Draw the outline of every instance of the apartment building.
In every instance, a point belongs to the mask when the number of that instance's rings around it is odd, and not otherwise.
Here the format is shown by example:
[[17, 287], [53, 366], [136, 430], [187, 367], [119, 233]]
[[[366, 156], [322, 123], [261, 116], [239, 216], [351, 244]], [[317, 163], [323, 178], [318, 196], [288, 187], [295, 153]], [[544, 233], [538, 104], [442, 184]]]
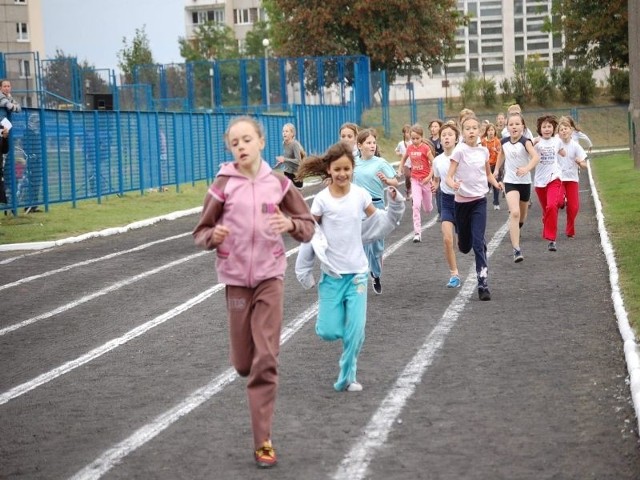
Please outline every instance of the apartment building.
[[40, 0], [0, 0], [0, 51], [3, 55], [4, 62], [0, 67], [0, 75], [11, 80], [13, 96], [24, 106], [36, 106], [37, 102], [36, 72], [38, 55], [44, 55], [44, 33], [42, 20]]
[[242, 50], [246, 35], [253, 27], [254, 23], [265, 19], [265, 14], [260, 0], [185, 0], [185, 24], [186, 38], [192, 37], [197, 27], [207, 22], [211, 22], [225, 24], [232, 28], [234, 32], [240, 48]]
[[[492, 77], [498, 82], [513, 75], [515, 66], [534, 56], [550, 67], [561, 66], [562, 37], [544, 31], [545, 22], [550, 18], [552, 0], [458, 0], [457, 9], [470, 17], [469, 24], [455, 32], [459, 54], [448, 64], [439, 66], [428, 72], [415, 85], [415, 94], [417, 98], [443, 97], [454, 92], [455, 86], [467, 72], [473, 72], [479, 76]], [[194, 29], [200, 24], [210, 21], [225, 23], [234, 29], [240, 45], [255, 21], [265, 17], [259, 0], [185, 0], [185, 24], [187, 37], [193, 34]], [[398, 79], [398, 85], [405, 85], [403, 79]], [[447, 92], [447, 82], [451, 90]]]

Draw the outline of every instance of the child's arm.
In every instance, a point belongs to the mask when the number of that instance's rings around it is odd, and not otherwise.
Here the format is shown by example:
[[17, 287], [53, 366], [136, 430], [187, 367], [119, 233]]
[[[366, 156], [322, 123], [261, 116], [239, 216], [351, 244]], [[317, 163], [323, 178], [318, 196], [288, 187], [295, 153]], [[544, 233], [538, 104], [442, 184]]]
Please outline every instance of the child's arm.
[[394, 187], [390, 187], [387, 192], [389, 199], [387, 209], [377, 209], [371, 202], [364, 211], [367, 216], [362, 223], [361, 233], [363, 243], [369, 243], [383, 238], [394, 230], [398, 225], [403, 215], [405, 208], [405, 198]]
[[224, 204], [216, 193], [223, 191], [225, 181], [217, 178], [210, 187], [205, 197], [202, 211], [198, 223], [192, 233], [195, 244], [207, 250], [212, 250], [218, 247], [230, 233], [228, 228], [218, 222], [222, 214]]
[[[291, 222], [290, 227], [286, 231], [296, 240], [300, 242], [309, 242], [314, 232], [314, 219], [310, 212], [308, 205], [298, 190], [290, 187], [287, 191], [280, 205], [280, 210], [288, 216], [287, 220]], [[282, 224], [282, 220], [276, 217], [274, 220], [276, 224]]]
[[498, 190], [502, 190], [502, 184], [498, 182], [495, 178], [495, 177], [491, 171], [491, 167], [488, 160], [485, 164], [487, 177], [488, 178], [488, 182]]
[[401, 159], [400, 164], [397, 171], [397, 175], [403, 175], [405, 163], [409, 153], [405, 152]]
[[517, 168], [516, 173], [518, 176], [522, 176], [531, 171], [535, 168], [539, 161], [539, 156], [537, 152], [532, 144], [528, 142], [525, 143], [526, 149], [530, 156], [530, 160], [526, 167], [522, 168]]
[[454, 177], [458, 166], [458, 162], [451, 160], [446, 180], [446, 184], [452, 189], [457, 192], [460, 186], [459, 182], [455, 181]]

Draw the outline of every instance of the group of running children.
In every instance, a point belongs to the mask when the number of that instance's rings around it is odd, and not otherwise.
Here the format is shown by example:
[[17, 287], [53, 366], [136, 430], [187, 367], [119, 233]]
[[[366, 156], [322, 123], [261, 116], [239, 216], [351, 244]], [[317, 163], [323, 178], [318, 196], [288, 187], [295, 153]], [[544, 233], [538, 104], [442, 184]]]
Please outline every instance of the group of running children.
[[[575, 236], [575, 219], [579, 209], [578, 170], [586, 166], [586, 154], [574, 138], [578, 132], [570, 117], [540, 116], [535, 140], [528, 129], [517, 104], [496, 118], [496, 124], [482, 123], [470, 109], [461, 111], [458, 121], [430, 122], [428, 139], [420, 125], [406, 126], [396, 151], [400, 162], [397, 170], [379, 154], [375, 130], [348, 123], [341, 126], [338, 141], [322, 154], [307, 156], [295, 137], [295, 127], [289, 123], [283, 127], [283, 155], [276, 158], [277, 165], [284, 165], [284, 176], [274, 172], [262, 155], [265, 144], [263, 126], [248, 115], [231, 120], [224, 139], [235, 161], [223, 164], [205, 196], [202, 212], [193, 233], [196, 245], [215, 251], [218, 280], [226, 285], [231, 363], [240, 376], [247, 377], [247, 395], [254, 441], [254, 460], [259, 467], [268, 468], [278, 463], [272, 443], [272, 425], [278, 380], [278, 357], [284, 306], [284, 275], [287, 266], [283, 233], [302, 243], [295, 263], [296, 276], [305, 289], [315, 287], [314, 264], [320, 263], [320, 276], [317, 283], [318, 311], [315, 330], [320, 339], [343, 342], [338, 377], [333, 386], [336, 391], [357, 392], [364, 388], [356, 379], [358, 355], [364, 343], [369, 276], [375, 293], [382, 294], [381, 276], [384, 238], [397, 227], [405, 210], [405, 198], [398, 189], [398, 178], [404, 175], [407, 199], [411, 199], [415, 243], [421, 242], [421, 209], [430, 214], [435, 195], [450, 278], [446, 286], [453, 289], [461, 285], [454, 248], [455, 236], [460, 252], [474, 251], [479, 300], [490, 300], [485, 237], [488, 188], [493, 187], [493, 208], [499, 209], [500, 192], [504, 191], [509, 209], [509, 228], [515, 263], [524, 261], [518, 236], [527, 216], [532, 180], [543, 211], [543, 235], [550, 251], [556, 251], [558, 209], [567, 206], [567, 237]], [[308, 206], [300, 191], [306, 177], [321, 177], [324, 187]]]

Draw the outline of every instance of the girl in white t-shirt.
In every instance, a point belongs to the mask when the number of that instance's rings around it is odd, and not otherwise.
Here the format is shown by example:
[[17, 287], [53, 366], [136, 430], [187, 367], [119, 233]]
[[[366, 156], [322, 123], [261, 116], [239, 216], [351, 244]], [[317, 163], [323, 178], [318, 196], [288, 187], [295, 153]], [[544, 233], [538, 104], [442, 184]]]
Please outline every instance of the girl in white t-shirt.
[[561, 170], [561, 178], [564, 196], [566, 203], [566, 214], [567, 216], [565, 234], [570, 238], [575, 237], [575, 220], [579, 211], [579, 172], [581, 168], [587, 168], [587, 155], [583, 148], [574, 138], [574, 131], [570, 117], [561, 117], [558, 122], [558, 135], [562, 142], [563, 148], [565, 152], [565, 156], [558, 157]]
[[[390, 204], [388, 211], [377, 209], [368, 191], [352, 182], [355, 165], [351, 144], [340, 142], [330, 147], [324, 155], [307, 157], [298, 170], [298, 177], [317, 176], [330, 178], [329, 184], [315, 196], [310, 210], [316, 221], [322, 234], [322, 242], [315, 238], [310, 244], [302, 244], [296, 263], [296, 274], [303, 285], [309, 289], [314, 283], [310, 271], [313, 265], [314, 253], [322, 261], [321, 278], [318, 284], [319, 305], [315, 333], [325, 341], [343, 340], [343, 352], [339, 360], [340, 370], [338, 378], [334, 385], [334, 390], [354, 392], [361, 391], [363, 387], [356, 379], [358, 356], [363, 345], [366, 320], [367, 294], [369, 263], [363, 245], [364, 225], [370, 220], [381, 220], [390, 228], [369, 238], [379, 238], [395, 228], [400, 218], [389, 218], [390, 212], [397, 211], [401, 217], [404, 207], [404, 199], [393, 186], [388, 188]], [[363, 217], [367, 218], [363, 224]]]
[[463, 141], [454, 148], [451, 157], [451, 162], [446, 181], [447, 185], [455, 192], [455, 217], [458, 234], [458, 246], [460, 251], [466, 254], [473, 248], [475, 259], [479, 300], [484, 301], [492, 300], [488, 285], [488, 268], [485, 237], [487, 214], [487, 204], [486, 195], [489, 183], [498, 190], [502, 188], [492, 174], [489, 162], [489, 153], [487, 149], [478, 143], [480, 135], [480, 121], [473, 115], [468, 115], [461, 122]]
[[531, 196], [531, 172], [537, 164], [539, 159], [531, 140], [523, 136], [526, 125], [524, 119], [520, 113], [513, 113], [508, 115], [507, 126], [510, 135], [501, 140], [501, 151], [493, 171], [503, 171], [503, 176], [501, 180], [509, 209], [509, 230], [513, 251], [514, 262], [518, 263], [524, 260], [521, 250], [520, 241], [520, 231], [527, 217]]
[[565, 156], [561, 140], [554, 135], [558, 124], [556, 117], [552, 115], [545, 115], [538, 118], [537, 123], [537, 132], [539, 136], [536, 140], [535, 149], [539, 157], [539, 162], [535, 169], [534, 184], [536, 193], [541, 207], [543, 227], [542, 235], [548, 242], [548, 250], [554, 252], [558, 249], [556, 244], [558, 211], [564, 204], [564, 197], [562, 193], [561, 171], [558, 161], [558, 155]]

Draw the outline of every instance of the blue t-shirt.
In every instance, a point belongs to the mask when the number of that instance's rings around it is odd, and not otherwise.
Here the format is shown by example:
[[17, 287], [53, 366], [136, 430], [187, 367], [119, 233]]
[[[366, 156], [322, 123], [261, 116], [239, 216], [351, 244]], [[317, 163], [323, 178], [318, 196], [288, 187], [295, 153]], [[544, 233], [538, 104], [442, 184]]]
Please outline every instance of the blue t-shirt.
[[384, 200], [384, 190], [386, 186], [377, 176], [377, 172], [382, 172], [387, 178], [395, 178], [395, 170], [386, 160], [380, 157], [374, 156], [367, 160], [362, 159], [362, 157], [355, 158], [355, 166], [353, 182], [366, 190], [374, 200]]

